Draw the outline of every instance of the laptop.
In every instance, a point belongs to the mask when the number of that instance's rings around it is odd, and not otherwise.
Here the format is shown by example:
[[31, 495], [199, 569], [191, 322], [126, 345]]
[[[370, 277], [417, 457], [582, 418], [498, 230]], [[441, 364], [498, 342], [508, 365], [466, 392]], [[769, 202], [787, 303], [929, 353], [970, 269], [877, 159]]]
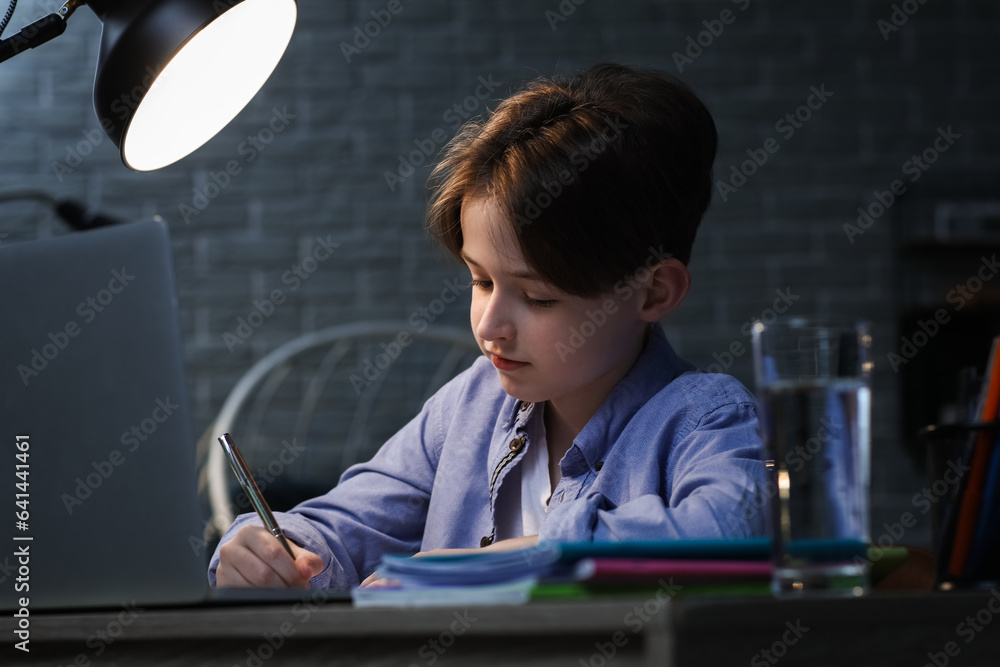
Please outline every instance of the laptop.
[[[210, 554], [201, 538], [204, 524], [196, 489], [195, 449], [183, 371], [184, 363], [170, 240], [164, 221], [153, 220], [0, 247], [0, 505], [6, 518], [0, 524], [0, 538], [9, 546], [0, 551], [0, 610], [116, 607], [133, 601], [140, 605], [172, 605], [207, 601], [209, 594], [206, 572]], [[231, 597], [243, 601], [276, 596], [248, 591]]]

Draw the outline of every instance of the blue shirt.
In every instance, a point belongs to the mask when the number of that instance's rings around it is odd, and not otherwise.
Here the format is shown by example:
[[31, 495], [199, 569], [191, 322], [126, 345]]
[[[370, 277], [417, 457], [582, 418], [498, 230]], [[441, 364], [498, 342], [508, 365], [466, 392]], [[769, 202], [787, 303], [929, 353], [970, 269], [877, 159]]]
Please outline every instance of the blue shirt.
[[[604, 541], [761, 536], [767, 534], [765, 477], [754, 397], [736, 380], [728, 375], [702, 373], [676, 355], [659, 326], [653, 326], [647, 344], [629, 372], [621, 379], [577, 437], [561, 461], [562, 478], [555, 487], [539, 535], [539, 541]], [[322, 557], [325, 568], [310, 581], [313, 588], [352, 588], [375, 570], [382, 554], [483, 546], [496, 539], [498, 508], [520, 499], [518, 463], [532, 443], [534, 405], [507, 396], [490, 361], [483, 356], [432, 396], [418, 415], [386, 442], [370, 461], [350, 467], [333, 490], [275, 516], [290, 539]], [[260, 523], [254, 513], [239, 516], [222, 540], [220, 547], [247, 523]], [[219, 557], [217, 548], [209, 567], [209, 581], [214, 586]]]

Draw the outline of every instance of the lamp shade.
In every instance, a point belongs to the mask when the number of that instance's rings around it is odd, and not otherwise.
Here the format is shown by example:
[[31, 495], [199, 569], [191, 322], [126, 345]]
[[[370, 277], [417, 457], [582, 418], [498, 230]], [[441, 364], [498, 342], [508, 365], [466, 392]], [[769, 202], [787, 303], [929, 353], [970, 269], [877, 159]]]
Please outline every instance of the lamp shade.
[[243, 109], [269, 77], [287, 47], [295, 25], [297, 10], [295, 0], [86, 0], [104, 24], [94, 89], [95, 108], [102, 127], [119, 149], [124, 163], [136, 171], [148, 171], [167, 166], [197, 149], [229, 123]]

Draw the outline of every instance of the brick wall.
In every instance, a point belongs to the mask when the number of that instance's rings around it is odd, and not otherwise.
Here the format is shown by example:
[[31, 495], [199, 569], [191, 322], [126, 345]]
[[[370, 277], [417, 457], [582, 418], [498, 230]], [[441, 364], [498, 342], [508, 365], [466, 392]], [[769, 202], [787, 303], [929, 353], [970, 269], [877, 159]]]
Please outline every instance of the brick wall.
[[[870, 0], [816, 3], [771, 0], [622, 2], [599, 0], [460, 2], [402, 0], [402, 10], [368, 42], [345, 48], [387, 2], [301, 0], [299, 24], [289, 50], [265, 88], [228, 128], [192, 156], [158, 172], [137, 175], [122, 167], [110, 142], [100, 134], [90, 98], [101, 24], [84, 8], [73, 16], [63, 37], [0, 65], [0, 187], [38, 187], [129, 220], [158, 214], [167, 219], [173, 234], [196, 429], [204, 428], [239, 375], [256, 359], [290, 337], [332, 324], [372, 318], [405, 320], [461, 271], [425, 239], [421, 226], [429, 157], [408, 176], [399, 159], [453, 135], [455, 116], [481, 113], [487, 105], [473, 95], [486, 80], [496, 98], [535, 75], [568, 72], [605, 60], [661, 68], [687, 80], [712, 109], [722, 138], [716, 176], [732, 187], [719, 187], [690, 262], [695, 284], [684, 307], [666, 328], [680, 352], [703, 367], [717, 362], [750, 386], [749, 341], [742, 324], [778, 305], [796, 314], [829, 313], [869, 317], [875, 324], [876, 357], [873, 462], [874, 536], [882, 522], [898, 519], [922, 484], [917, 465], [900, 444], [898, 378], [882, 359], [898, 346], [894, 207], [852, 240], [843, 228], [896, 179], [904, 180], [909, 191], [989, 180], [1000, 162], [996, 83], [1000, 10], [989, 0], [908, 0], [898, 3]], [[0, 207], [0, 243], [64, 233], [61, 224], [42, 206], [26, 203]], [[223, 336], [276, 288], [288, 298], [244, 343], [228, 347]], [[951, 128], [961, 136], [914, 182], [902, 169], [911, 156], [931, 146], [939, 128]], [[340, 245], [293, 289], [282, 277], [312, 253], [319, 239]], [[7, 35], [61, 2], [21, 2]], [[463, 302], [442, 312], [439, 321], [464, 326], [468, 314]], [[746, 166], [745, 183], [731, 173], [754, 155], [764, 164]], [[245, 143], [252, 136], [270, 140], [252, 155]], [[233, 160], [239, 171], [227, 180], [220, 175]], [[406, 176], [389, 188], [385, 172]], [[273, 121], [279, 132], [260, 134]]]

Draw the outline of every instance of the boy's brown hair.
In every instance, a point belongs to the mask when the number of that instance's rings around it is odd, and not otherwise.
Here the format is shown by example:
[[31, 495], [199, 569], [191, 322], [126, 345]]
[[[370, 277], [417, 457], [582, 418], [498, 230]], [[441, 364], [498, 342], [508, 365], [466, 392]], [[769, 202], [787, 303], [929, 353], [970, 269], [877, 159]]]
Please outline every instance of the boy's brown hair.
[[485, 120], [475, 119], [465, 124], [446, 147], [428, 182], [432, 192], [426, 223], [429, 232], [459, 259], [463, 242], [460, 215], [465, 197], [490, 197], [506, 216], [529, 268], [566, 293], [590, 298], [605, 293], [617, 282], [645, 264], [653, 250], [688, 263], [697, 228], [711, 200], [713, 164], [717, 145], [716, 127], [707, 109], [686, 85], [668, 74], [604, 63], [569, 79], [539, 79], [501, 103]]

